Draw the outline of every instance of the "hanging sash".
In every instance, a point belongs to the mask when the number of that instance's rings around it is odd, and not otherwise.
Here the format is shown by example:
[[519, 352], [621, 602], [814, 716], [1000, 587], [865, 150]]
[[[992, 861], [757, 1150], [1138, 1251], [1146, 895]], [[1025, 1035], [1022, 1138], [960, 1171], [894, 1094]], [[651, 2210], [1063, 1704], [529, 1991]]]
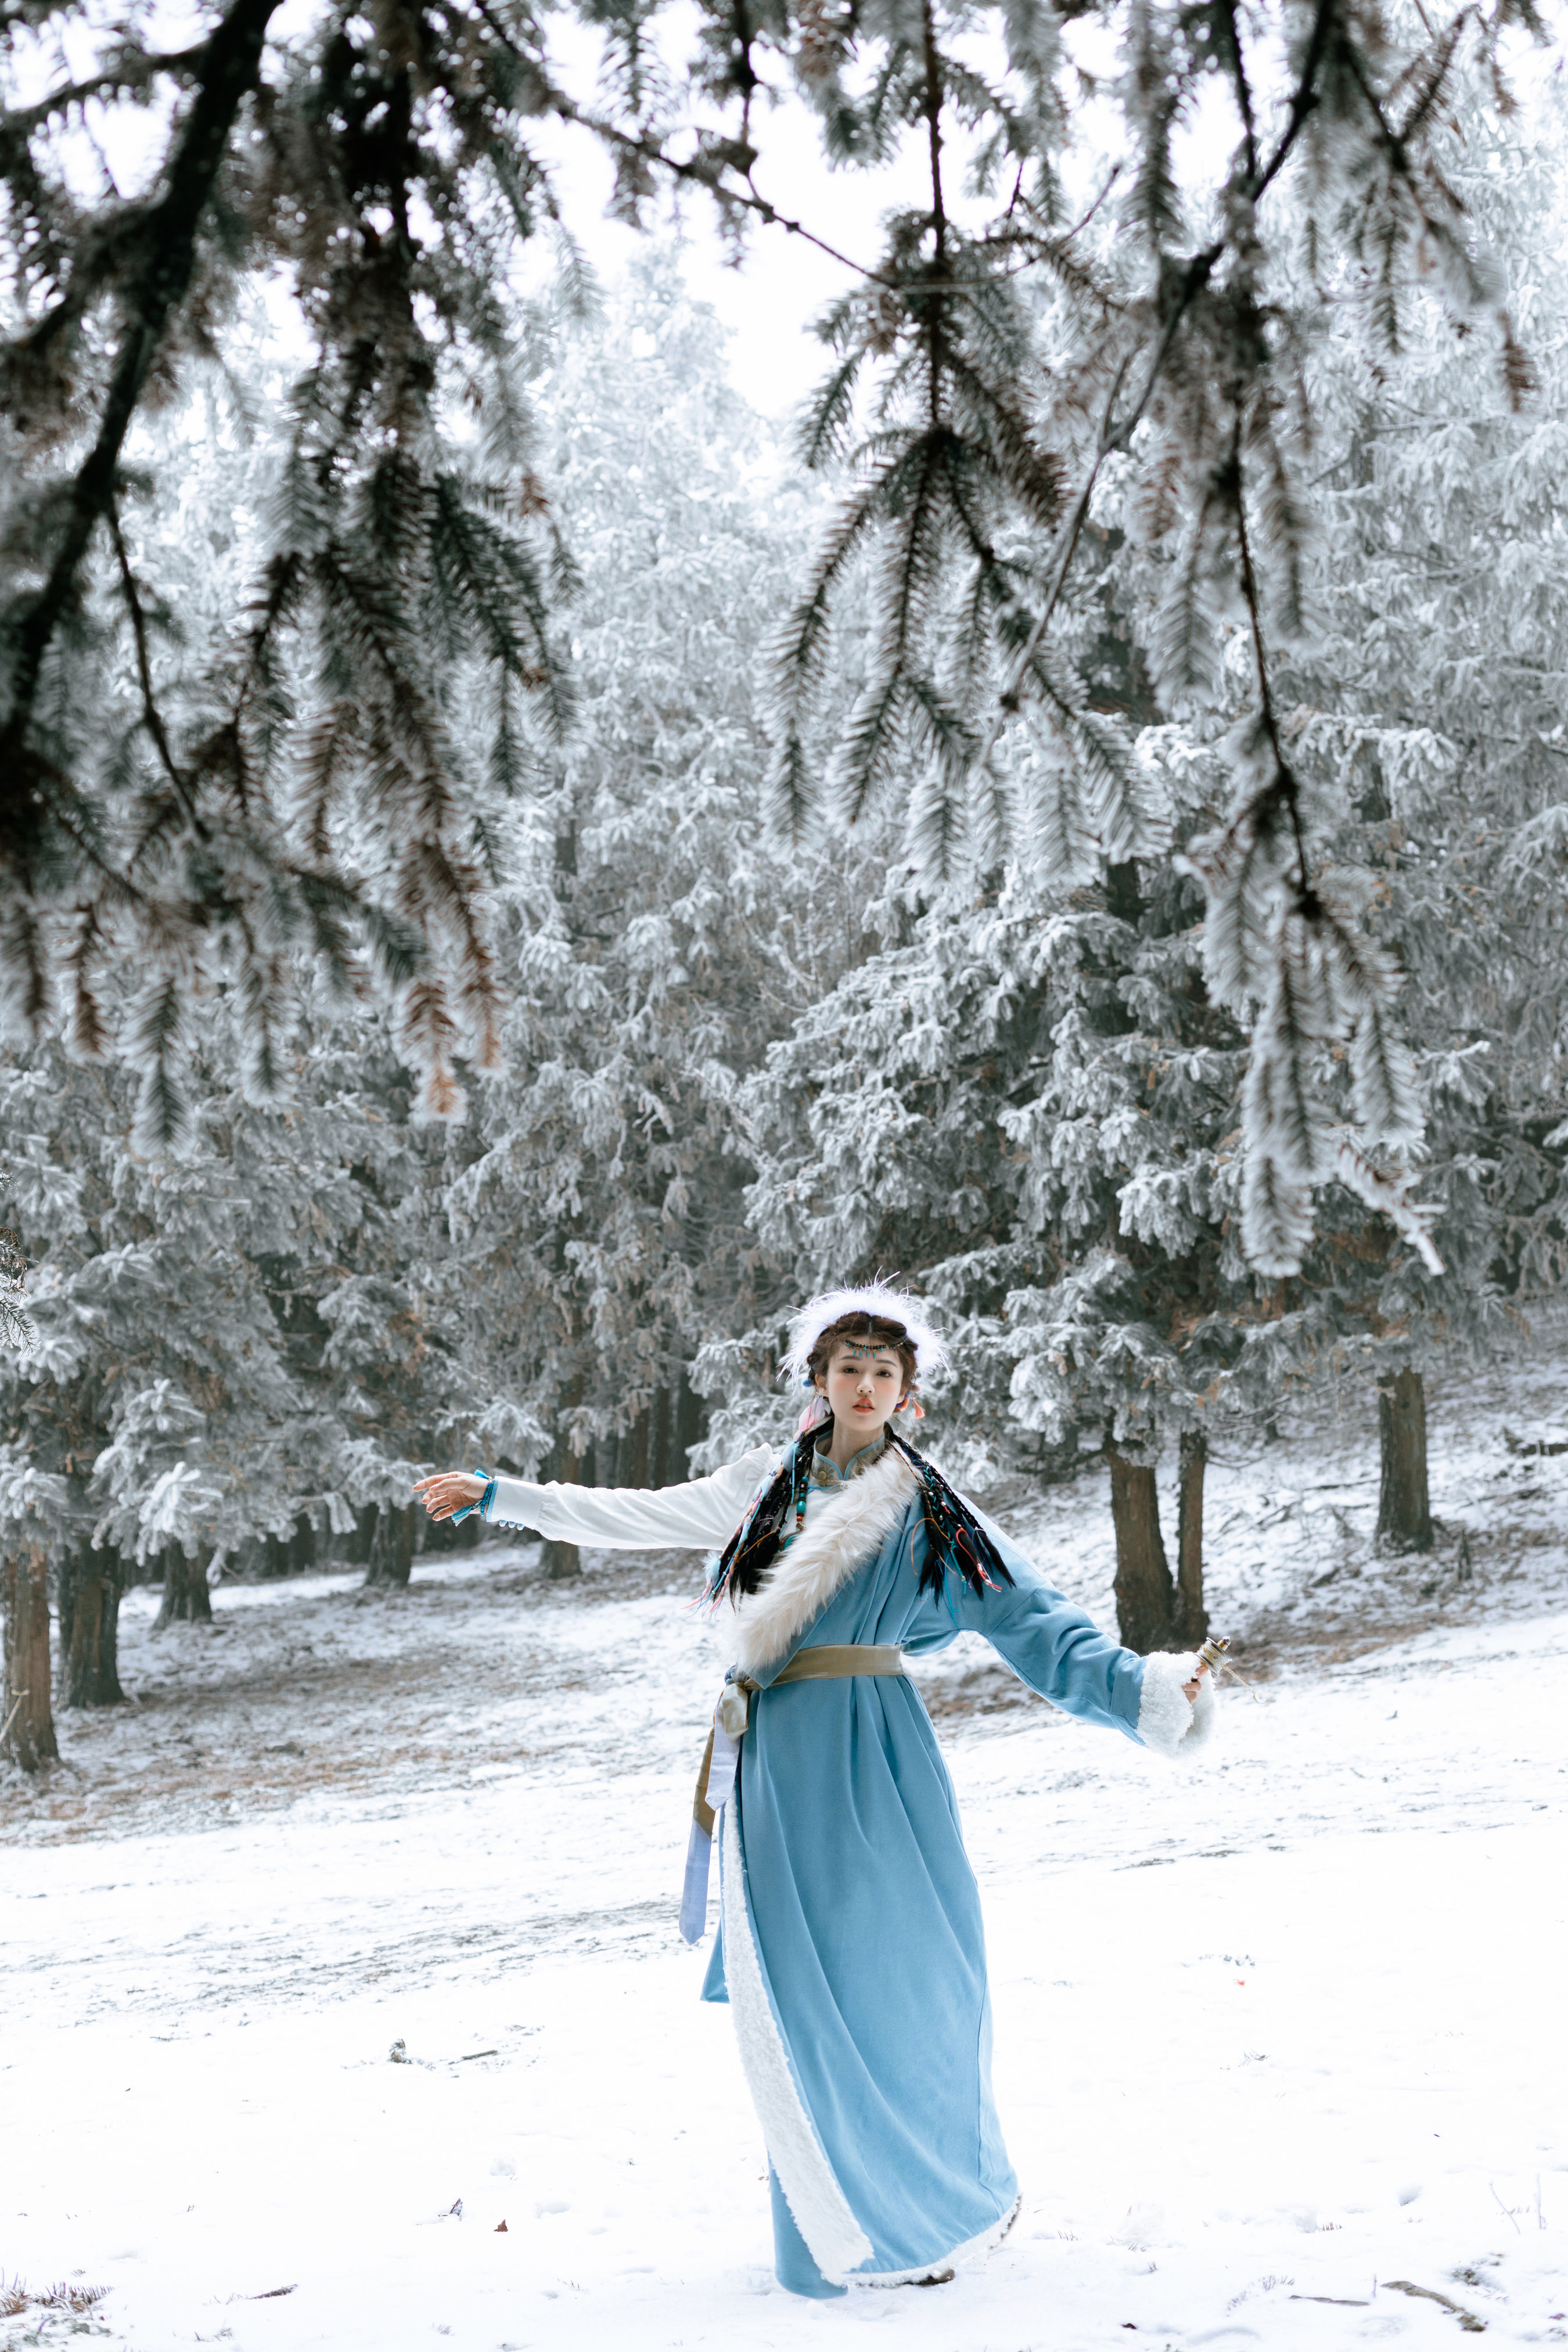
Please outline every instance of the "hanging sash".
[[747, 1728], [752, 1694], [763, 1688], [776, 1688], [792, 1682], [904, 1674], [904, 1654], [898, 1644], [833, 1644], [798, 1650], [766, 1686], [731, 1669], [716, 1706], [697, 1780], [679, 1919], [681, 1935], [688, 1943], [696, 1943], [705, 1931], [711, 1850], [716, 1818], [732, 1793], [742, 1740]]

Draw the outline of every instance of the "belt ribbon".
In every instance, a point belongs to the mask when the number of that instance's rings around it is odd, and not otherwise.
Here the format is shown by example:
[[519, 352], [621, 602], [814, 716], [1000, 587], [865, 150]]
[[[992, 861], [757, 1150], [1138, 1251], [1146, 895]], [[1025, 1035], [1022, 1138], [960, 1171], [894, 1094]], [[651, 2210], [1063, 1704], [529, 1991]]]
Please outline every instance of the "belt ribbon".
[[684, 1940], [695, 1944], [705, 1931], [711, 1846], [717, 1816], [731, 1797], [738, 1767], [740, 1744], [748, 1726], [752, 1694], [798, 1681], [904, 1674], [902, 1648], [895, 1644], [826, 1644], [798, 1650], [766, 1686], [742, 1673], [731, 1672], [715, 1708], [696, 1784], [679, 1923]]

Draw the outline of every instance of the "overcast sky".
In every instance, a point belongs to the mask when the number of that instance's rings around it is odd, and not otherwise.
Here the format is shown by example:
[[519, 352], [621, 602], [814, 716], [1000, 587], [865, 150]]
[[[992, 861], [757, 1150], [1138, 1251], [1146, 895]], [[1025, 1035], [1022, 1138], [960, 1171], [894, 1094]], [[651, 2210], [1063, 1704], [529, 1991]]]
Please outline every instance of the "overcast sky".
[[[700, 190], [687, 192], [679, 210], [685, 236], [684, 272], [692, 294], [710, 303], [732, 334], [729, 362], [732, 380], [754, 408], [773, 415], [792, 408], [826, 373], [829, 356], [810, 330], [816, 316], [855, 280], [851, 272], [800, 236], [758, 224], [750, 234], [742, 267], [730, 267], [712, 205]], [[753, 177], [761, 194], [863, 268], [880, 252], [880, 218], [892, 208], [924, 202], [927, 184], [923, 142], [907, 137], [898, 158], [886, 168], [834, 173], [823, 163], [818, 126], [803, 104], [793, 98], [753, 117], [753, 139], [763, 152]], [[542, 127], [537, 139], [556, 159], [564, 213], [599, 274], [612, 279], [647, 245], [647, 237], [605, 216], [614, 174], [608, 156], [591, 138], [558, 126]], [[599, 39], [558, 16], [552, 26], [551, 45], [568, 87], [586, 100], [592, 93]], [[674, 62], [686, 54], [689, 12], [671, 9], [662, 27], [664, 53]]]
[[[826, 371], [828, 356], [811, 331], [814, 320], [880, 252], [882, 215], [896, 206], [924, 204], [927, 185], [923, 135], [909, 133], [897, 158], [883, 169], [834, 173], [824, 163], [816, 121], [793, 96], [775, 109], [758, 108], [752, 134], [763, 153], [754, 176], [760, 192], [858, 266], [856, 273], [801, 237], [759, 225], [751, 232], [741, 267], [730, 267], [710, 202], [699, 191], [688, 191], [680, 205], [686, 281], [730, 329], [729, 364], [732, 381], [753, 406], [774, 417], [793, 409]], [[538, 121], [528, 125], [529, 141], [553, 160], [563, 213], [600, 277], [612, 283], [647, 240], [606, 215], [613, 177], [609, 157], [590, 134]], [[85, 195], [107, 164], [125, 194], [156, 173], [169, 129], [163, 109], [89, 107], [90, 139], [74, 136]], [[18, 37], [7, 73], [18, 103], [37, 96], [63, 74], [88, 72], [102, 29], [97, 10], [83, 18]], [[1188, 184], [1212, 183], [1235, 134], [1217, 91], [1192, 115], [1177, 142], [1177, 176]], [[550, 47], [561, 80], [584, 102], [594, 97], [601, 36], [563, 10], [551, 20]], [[1120, 142], [1111, 107], [1105, 100], [1074, 110], [1082, 149], [1065, 161], [1070, 202], [1087, 196], [1106, 155]], [[676, 78], [695, 46], [696, 11], [688, 0], [676, 0], [656, 22], [658, 42]], [[1101, 73], [1114, 69], [1113, 29], [1075, 22], [1065, 36], [1079, 59]], [[152, 31], [172, 47], [196, 36], [201, 0], [160, 0]], [[1508, 44], [1524, 93], [1560, 66], [1560, 58], [1519, 39]], [[318, 12], [319, 0], [285, 0], [272, 26], [278, 39], [302, 33]], [[994, 78], [1004, 69], [998, 44], [982, 28], [963, 43], [972, 63]], [[947, 197], [956, 214], [990, 209], [964, 204], [962, 152], [948, 154]], [[656, 233], [669, 234], [673, 208], [661, 198]], [[1548, 20], [1561, 28], [1563, 0], [1548, 0]], [[774, 58], [771, 69], [782, 86], [785, 68]]]

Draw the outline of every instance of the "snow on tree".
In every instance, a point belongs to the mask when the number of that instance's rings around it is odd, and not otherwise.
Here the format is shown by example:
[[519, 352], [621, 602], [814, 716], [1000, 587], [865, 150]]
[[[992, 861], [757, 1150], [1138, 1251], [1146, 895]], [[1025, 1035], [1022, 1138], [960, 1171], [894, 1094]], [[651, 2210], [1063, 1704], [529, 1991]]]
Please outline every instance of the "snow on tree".
[[[1379, 387], [1362, 366], [1359, 281], [1344, 278], [1304, 360], [1326, 473], [1327, 526], [1303, 557], [1301, 598], [1319, 618], [1274, 665], [1271, 689], [1319, 858], [1348, 895], [1357, 872], [1387, 1021], [1369, 1064], [1346, 1026], [1322, 1038], [1302, 1101], [1321, 1189], [1316, 1232], [1303, 1207], [1297, 1269], [1256, 1276], [1268, 1155], [1243, 1150], [1245, 1097], [1264, 1066], [1247, 1037], [1258, 1011], [1194, 888], [1163, 857], [1107, 861], [1096, 838], [1093, 772], [1080, 759], [1020, 782], [1055, 838], [1054, 866], [1077, 890], [1042, 887], [1039, 866], [1016, 862], [998, 883], [972, 847], [968, 873], [802, 1023], [747, 1092], [760, 1169], [751, 1215], [788, 1286], [894, 1265], [977, 1322], [939, 1425], [944, 1442], [1018, 1461], [1021, 1430], [1061, 1440], [1079, 1423], [1103, 1436], [1112, 1475], [1122, 1634], [1141, 1646], [1193, 1636], [1201, 1624], [1201, 1492], [1206, 1434], [1225, 1414], [1268, 1418], [1291, 1384], [1353, 1374], [1376, 1385], [1384, 1436], [1384, 1538], [1429, 1543], [1421, 1370], [1445, 1349], [1496, 1342], [1515, 1295], [1562, 1278], [1563, 953], [1558, 889], [1563, 782], [1560, 331], [1549, 296], [1563, 198], [1552, 120], [1479, 142], [1459, 188], [1473, 217], [1514, 260], [1520, 311], [1550, 358], [1523, 415], [1432, 302], [1411, 306], [1403, 374]], [[1182, 844], [1215, 837], [1235, 790], [1226, 749], [1249, 722], [1256, 649], [1247, 614], [1217, 618], [1211, 671], [1174, 673], [1166, 636], [1174, 560], [1163, 531], [1147, 530], [1135, 470], [1109, 473], [1085, 558], [1098, 592], [1069, 616], [1073, 667], [1094, 707], [1136, 730], [1145, 792]], [[1415, 1114], [1385, 1120], [1376, 1160], [1360, 1150], [1379, 1064], [1401, 1063]], [[1170, 1578], [1155, 1504], [1152, 1461], [1173, 1440], [1181, 1460], [1177, 1578]], [[1383, 1213], [1419, 1192], [1423, 1226]], [[763, 1363], [773, 1333], [763, 1323], [748, 1349]], [[1178, 716], [1161, 725], [1156, 678]], [[1008, 1363], [1009, 1390], [980, 1369]]]
[[26, 1305], [26, 1264], [16, 1232], [10, 1227], [0, 1228], [0, 1346], [24, 1350], [34, 1345], [37, 1331]]
[[219, 1003], [204, 1013], [190, 1068], [198, 1108], [185, 1152], [148, 1159], [135, 1149], [135, 1088], [128, 1074], [73, 1066], [53, 1053], [0, 1073], [0, 1108], [12, 1141], [7, 1199], [29, 1256], [37, 1346], [0, 1363], [0, 1513], [5, 1549], [41, 1547], [58, 1591], [64, 1696], [73, 1705], [116, 1700], [114, 1617], [127, 1572], [162, 1575], [162, 1622], [208, 1617], [208, 1572], [309, 1527], [342, 1539], [368, 1506], [383, 1506], [407, 1525], [410, 1480], [483, 1409], [461, 1360], [460, 1324], [435, 1278], [446, 1244], [439, 1172], [441, 1134], [411, 1125], [408, 1076], [368, 1020], [345, 1034], [323, 1020], [306, 1028], [294, 1101], [287, 1114], [247, 1103], [236, 1067], [241, 1050]]
[[[701, 1337], [750, 1320], [750, 1244], [741, 1191], [751, 1168], [735, 1124], [735, 1092], [767, 1045], [836, 970], [871, 854], [828, 839], [796, 851], [769, 840], [756, 791], [767, 748], [755, 704], [754, 656], [773, 620], [805, 520], [798, 495], [780, 484], [777, 452], [723, 381], [719, 326], [664, 268], [650, 267], [595, 333], [583, 337], [533, 389], [563, 518], [583, 574], [573, 621], [580, 721], [564, 751], [543, 760], [514, 812], [494, 818], [497, 875], [491, 922], [510, 1004], [502, 1023], [504, 1069], [481, 1083], [454, 1150], [470, 1156], [449, 1190], [473, 1359], [498, 1391], [555, 1432], [551, 1475], [640, 1484], [684, 1475], [700, 1413], [686, 1371]], [[500, 1441], [506, 1467], [531, 1465], [533, 1450]]]
[[[1114, 863], [1155, 845], [1126, 745], [1094, 709], [1055, 626], [1080, 590], [1078, 561], [1097, 494], [1118, 463], [1135, 468], [1173, 564], [1161, 674], [1189, 665], [1218, 606], [1244, 612], [1256, 672], [1229, 804], [1206, 856], [1213, 948], [1235, 989], [1268, 971], [1245, 1111], [1254, 1144], [1247, 1228], [1259, 1265], [1298, 1264], [1318, 1179], [1311, 1082], [1321, 1047], [1343, 1037], [1359, 1062], [1352, 1171], [1414, 1117], [1388, 1014], [1389, 968], [1320, 870], [1271, 681], [1272, 643], [1294, 633], [1313, 474], [1299, 355], [1312, 306], [1289, 281], [1304, 255], [1364, 268], [1372, 339], [1394, 369], [1407, 286], [1424, 272], [1459, 319], [1482, 322], [1516, 394], [1528, 371], [1455, 187], [1451, 98], [1495, 70], [1505, 35], [1537, 23], [1530, 0], [1392, 17], [1365, 0], [1301, 0], [1251, 14], [1176, 5], [918, 7], [912, 13], [700, 7], [689, 72], [666, 71], [644, 6], [595, 0], [608, 68], [591, 107], [563, 88], [527, 6], [331, 5], [300, 24], [267, 0], [231, 0], [195, 43], [162, 52], [150, 5], [104, 29], [78, 0], [6, 33], [14, 100], [0, 123], [16, 299], [0, 373], [14, 486], [5, 633], [3, 946], [21, 1021], [40, 1031], [63, 991], [79, 1046], [147, 1068], [174, 1118], [170, 1044], [192, 988], [236, 972], [265, 1087], [289, 1014], [289, 960], [376, 955], [433, 1108], [456, 1108], [455, 1055], [493, 1061], [500, 997], [482, 919], [484, 846], [452, 748], [451, 669], [477, 656], [494, 680], [494, 752], [501, 761], [521, 706], [559, 736], [568, 709], [552, 614], [564, 572], [526, 433], [507, 274], [518, 247], [560, 215], [531, 125], [563, 121], [616, 153], [620, 208], [635, 216], [656, 187], [705, 187], [729, 226], [816, 233], [758, 184], [772, 83], [793, 84], [816, 110], [830, 157], [851, 169], [917, 133], [928, 182], [827, 325], [835, 363], [806, 437], [814, 459], [853, 446], [857, 475], [791, 632], [781, 671], [780, 801], [799, 819], [812, 756], [804, 729], [855, 551], [864, 546], [879, 583], [874, 658], [837, 758], [837, 795], [852, 813], [907, 770], [917, 846], [932, 871], [1000, 828], [1035, 844], [1016, 743], [1027, 727], [1092, 775], [1100, 844]], [[291, 403], [289, 461], [247, 611], [199, 680], [169, 665], [121, 521], [138, 419], [221, 341], [235, 288], [264, 273], [290, 294], [317, 353]], [[146, 108], [167, 144], [135, 192], [84, 194], [77, 166], [88, 112]], [[1069, 193], [1093, 162], [1081, 93], [1119, 112], [1113, 170], [1078, 219]], [[99, 974], [132, 948], [146, 963], [147, 995], [120, 1030], [106, 1022]], [[135, 682], [112, 702], [89, 689], [112, 649]], [[1413, 1231], [1405, 1194], [1384, 1183], [1381, 1204]], [[64, 63], [68, 26], [91, 66]], [[954, 186], [967, 148], [974, 198]]]
[[[1323, 529], [1302, 583], [1316, 621], [1275, 669], [1275, 697], [1301, 784], [1303, 811], [1331, 871], [1363, 877], [1364, 926], [1403, 982], [1391, 1013], [1411, 1035], [1410, 1076], [1423, 1141], [1393, 1133], [1376, 1168], [1329, 1187], [1281, 1334], [1319, 1375], [1364, 1368], [1376, 1381], [1384, 1448], [1380, 1535], [1394, 1545], [1431, 1545], [1422, 1377], [1449, 1349], [1496, 1346], [1509, 1332], [1516, 1301], [1561, 1282], [1564, 1266], [1562, 860], [1567, 796], [1561, 744], [1568, 717], [1562, 457], [1568, 414], [1557, 256], [1563, 206], [1561, 98], [1547, 92], [1507, 137], [1476, 131], [1455, 184], [1479, 234], [1510, 255], [1517, 316], [1540, 360], [1528, 404], [1517, 415], [1478, 351], [1454, 340], [1434, 299], [1408, 306], [1398, 383], [1369, 386], [1358, 360], [1353, 279], [1324, 310], [1310, 364], [1320, 436]], [[1217, 815], [1227, 786], [1215, 748], [1244, 706], [1234, 664], [1213, 700], [1149, 743], [1189, 797]], [[1353, 1096], [1368, 1080], [1351, 1055], [1327, 1061], [1317, 1097], [1324, 1112], [1313, 1150], [1325, 1169], [1366, 1124]], [[1382, 1182], [1419, 1187], [1434, 1248], [1429, 1255], [1376, 1214]], [[1121, 595], [1147, 606], [1130, 549]]]
[[[992, 89], [942, 44], [948, 23], [928, 6], [920, 40], [893, 36], [883, 77], [846, 86], [866, 47], [858, 18], [823, 41], [820, 71], [844, 152], [871, 146], [895, 120], [929, 132], [929, 205], [896, 217], [880, 267], [829, 321], [836, 359], [802, 441], [812, 463], [850, 457], [850, 484], [780, 650], [779, 804], [797, 819], [812, 793], [795, 717], [810, 706], [839, 587], [857, 556], [874, 565], [880, 589], [876, 658], [827, 782], [851, 817], [890, 789], [908, 793], [910, 848], [926, 872], [944, 875], [1010, 845], [1064, 879], [1061, 833], [1031, 788], [1041, 771], [1079, 770], [1100, 846], [1113, 864], [1158, 849], [1161, 829], [1123, 733], [1101, 719], [1057, 621], [1074, 603], [1075, 567], [1101, 493], [1114, 480], [1138, 501], [1143, 532], [1172, 557], [1152, 651], [1166, 689], [1190, 684], [1207, 665], [1216, 626], [1236, 616], [1248, 646], [1247, 698], [1225, 745], [1231, 785], [1215, 827], [1187, 852], [1206, 881], [1210, 984], [1255, 1017], [1243, 1121], [1249, 1139], [1243, 1227], [1247, 1256], [1266, 1273], [1293, 1272], [1311, 1231], [1313, 1190], [1331, 1176], [1357, 1184], [1420, 1247], [1421, 1213], [1374, 1154], [1415, 1135], [1417, 1107], [1391, 1009], [1398, 978], [1305, 823], [1303, 782], [1280, 720], [1273, 665], [1307, 623], [1302, 591], [1315, 468], [1312, 389], [1301, 362], [1324, 279], [1336, 264], [1363, 278], [1364, 339], [1385, 372], [1397, 373], [1403, 310], [1424, 273], [1462, 324], [1489, 312], [1506, 387], [1521, 399], [1529, 372], [1455, 187], [1447, 93], [1492, 59], [1501, 20], [1365, 22], [1334, 6], [1265, 16], [1141, 9], [1124, 21], [1121, 142], [1100, 196], [1070, 230], [1061, 186], [1074, 29], [1025, 9], [1007, 16], [1008, 66], [1026, 96], [997, 123]], [[953, 218], [942, 131], [953, 115], [979, 128], [982, 184], [1007, 204], [977, 235]], [[1358, 1073], [1342, 1139], [1324, 1160], [1318, 1069], [1342, 1043]], [[1172, 150], [1178, 124], [1199, 103], [1213, 110], [1212, 171]], [[1020, 289], [1054, 293], [1037, 327]]]
[[[908, 941], [871, 959], [803, 1020], [745, 1092], [761, 1174], [749, 1197], [757, 1234], [795, 1287], [895, 1266], [943, 1303], [952, 1331], [953, 1377], [933, 1395], [932, 1434], [967, 1470], [1072, 1467], [1083, 1432], [1110, 1462], [1122, 1636], [1141, 1650], [1202, 1636], [1202, 1447], [1213, 1418], [1252, 1409], [1269, 1373], [1268, 1296], [1243, 1265], [1236, 1244], [1236, 1124], [1245, 1044], [1235, 1024], [1207, 1003], [1201, 978], [1201, 900], [1192, 882], [1125, 865], [1047, 898], [1015, 870], [984, 905], [952, 892], [916, 920]], [[1188, 1441], [1180, 1583], [1171, 1580], [1160, 1538], [1152, 1463], [1167, 1436]]]
[[[163, 54], [151, 8], [103, 37], [94, 72], [63, 79], [54, 25], [6, 32], [13, 77], [40, 89], [3, 118], [13, 300], [0, 374], [11, 459], [5, 617], [5, 968], [33, 1031], [50, 1026], [57, 988], [78, 1051], [117, 1054], [154, 1078], [171, 1137], [180, 1112], [173, 1048], [192, 991], [232, 972], [245, 1007], [255, 1087], [270, 1087], [293, 1004], [290, 965], [318, 956], [341, 971], [363, 950], [396, 994], [402, 1042], [438, 1107], [451, 1103], [453, 1049], [492, 1055], [495, 1002], [487, 950], [474, 922], [475, 845], [450, 753], [445, 691], [454, 642], [557, 729], [567, 702], [546, 611], [558, 565], [515, 389], [517, 322], [496, 293], [514, 246], [531, 228], [532, 173], [513, 134], [529, 100], [528, 69], [505, 35], [364, 17], [330, 8], [297, 38], [267, 45], [274, 0], [236, 0], [193, 46]], [[199, 665], [179, 659], [123, 530], [134, 467], [166, 454], [139, 444], [132, 427], [216, 352], [246, 272], [288, 283], [316, 352], [288, 398], [289, 453], [255, 567]], [[134, 194], [78, 193], [73, 128], [95, 106], [152, 109], [169, 142]], [[146, 992], [118, 1026], [109, 1021], [105, 973], [128, 952], [145, 961]], [[479, 435], [451, 429], [463, 403], [482, 413]], [[116, 697], [98, 689], [105, 666], [131, 674]]]
[[[531, 1469], [553, 1449], [561, 1475], [595, 1467], [632, 1480], [682, 1475], [699, 1412], [684, 1371], [700, 1332], [752, 1315], [733, 1093], [767, 1043], [837, 971], [858, 933], [869, 857], [834, 842], [771, 868], [753, 786], [765, 751], [746, 656], [780, 602], [779, 541], [800, 544], [803, 521], [767, 436], [724, 384], [713, 320], [658, 268], [535, 385], [583, 553], [577, 657], [587, 691], [568, 755], [518, 731], [510, 771], [490, 770], [477, 664], [453, 669], [454, 740], [475, 783], [510, 1001], [507, 1072], [473, 1082], [467, 1121], [424, 1118], [391, 1022], [374, 996], [302, 991], [281, 1106], [257, 1101], [247, 1081], [247, 1023], [226, 988], [193, 1008], [181, 1050], [188, 1109], [181, 1149], [157, 1150], [135, 1075], [43, 1050], [0, 1066], [0, 1106], [12, 1151], [0, 1211], [18, 1227], [30, 1265], [38, 1347], [0, 1365], [0, 1507], [8, 1548], [35, 1548], [59, 1596], [64, 1695], [74, 1704], [114, 1699], [113, 1617], [126, 1572], [161, 1573], [166, 1617], [202, 1614], [213, 1559], [247, 1566], [314, 1528], [324, 1542], [353, 1543], [373, 1510], [372, 1577], [407, 1580], [415, 1525], [408, 1487], [419, 1470], [457, 1455]], [[173, 608], [192, 593], [184, 564], [244, 559], [237, 546], [190, 555], [195, 514], [219, 530], [242, 495], [236, 467], [266, 469], [223, 428], [194, 447], [180, 495], [141, 512], [137, 562]], [[626, 462], [645, 468], [656, 526], [624, 496]]]

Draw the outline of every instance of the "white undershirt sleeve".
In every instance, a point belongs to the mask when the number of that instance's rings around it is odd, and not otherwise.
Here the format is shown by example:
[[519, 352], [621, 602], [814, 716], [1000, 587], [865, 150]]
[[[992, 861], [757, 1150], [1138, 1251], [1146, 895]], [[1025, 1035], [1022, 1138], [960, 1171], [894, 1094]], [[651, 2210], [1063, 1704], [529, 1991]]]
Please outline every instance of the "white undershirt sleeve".
[[638, 1549], [677, 1548], [710, 1551], [722, 1549], [737, 1528], [753, 1496], [777, 1465], [775, 1450], [763, 1445], [707, 1476], [660, 1489], [607, 1488], [557, 1482], [538, 1484], [499, 1475], [486, 1517], [490, 1523], [525, 1528], [547, 1538], [600, 1548]]

